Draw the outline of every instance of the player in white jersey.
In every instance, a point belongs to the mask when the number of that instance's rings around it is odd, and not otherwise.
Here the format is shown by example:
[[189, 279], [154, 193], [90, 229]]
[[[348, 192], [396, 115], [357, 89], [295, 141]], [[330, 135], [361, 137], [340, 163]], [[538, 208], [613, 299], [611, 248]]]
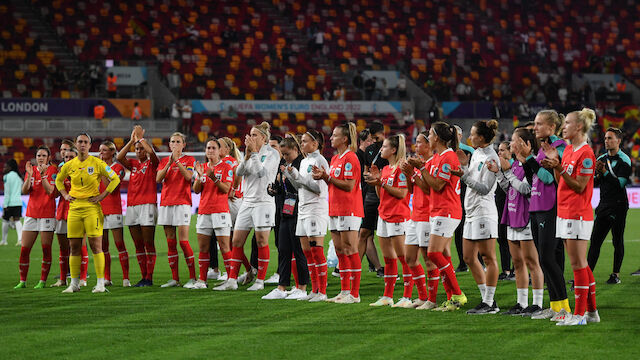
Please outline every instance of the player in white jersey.
[[[494, 300], [494, 296], [498, 277], [498, 271], [495, 247], [495, 242], [498, 235], [498, 214], [495, 202], [496, 174], [488, 169], [487, 164], [500, 162], [498, 156], [491, 144], [497, 132], [498, 124], [495, 120], [482, 120], [475, 123], [472, 128], [469, 137], [475, 150], [469, 161], [465, 154], [460, 151], [458, 153], [463, 172], [461, 179], [467, 186], [465, 196], [464, 205], [466, 216], [463, 233], [463, 248], [464, 260], [469, 267], [481, 293], [482, 301], [473, 309], [466, 312], [469, 314], [494, 314], [500, 311]], [[478, 253], [482, 254], [486, 267], [486, 274], [478, 259]]]
[[252, 229], [254, 229], [258, 245], [258, 271], [256, 283], [247, 289], [253, 291], [264, 289], [264, 281], [269, 262], [269, 248], [268, 243], [270, 232], [275, 223], [275, 200], [267, 192], [268, 185], [275, 179], [278, 169], [281, 154], [267, 144], [270, 137], [270, 125], [265, 122], [253, 127], [245, 139], [246, 150], [245, 161], [239, 164], [236, 170], [236, 174], [243, 177], [243, 201], [236, 218], [232, 243], [232, 254], [228, 281], [213, 289], [220, 290], [236, 290], [239, 269], [243, 256], [243, 247], [247, 237]]

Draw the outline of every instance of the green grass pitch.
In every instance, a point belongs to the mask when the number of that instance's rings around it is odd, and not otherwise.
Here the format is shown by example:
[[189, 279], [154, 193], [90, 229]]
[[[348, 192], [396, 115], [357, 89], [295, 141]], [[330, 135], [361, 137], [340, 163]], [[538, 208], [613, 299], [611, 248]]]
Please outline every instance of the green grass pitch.
[[[259, 299], [272, 288], [256, 293], [245, 291], [245, 286], [234, 292], [219, 292], [178, 288], [162, 289], [158, 286], [170, 278], [163, 230], [156, 231], [157, 261], [153, 288], [121, 288], [121, 269], [116, 255], [112, 259], [112, 277], [114, 284], [106, 294], [91, 294], [95, 279], [92, 260], [89, 265], [89, 286], [74, 294], [61, 294], [59, 288], [33, 289], [39, 277], [41, 256], [39, 241], [33, 246], [27, 289], [12, 290], [18, 279], [19, 248], [15, 246], [15, 231], [9, 237], [9, 246], [0, 246], [0, 359], [86, 358], [93, 359], [143, 358], [256, 359], [268, 358], [287, 359], [313, 358], [332, 359], [426, 359], [430, 358], [487, 359], [571, 358], [580, 359], [639, 359], [640, 352], [640, 278], [628, 275], [640, 267], [640, 210], [630, 210], [627, 222], [625, 252], [620, 285], [607, 285], [606, 281], [611, 270], [613, 249], [610, 239], [605, 242], [595, 274], [597, 285], [597, 300], [602, 322], [582, 327], [560, 328], [548, 321], [494, 315], [470, 316], [463, 312], [480, 301], [479, 293], [470, 273], [459, 274], [458, 279], [470, 302], [462, 310], [452, 313], [369, 307], [383, 292], [383, 281], [368, 271], [364, 260], [360, 304], [344, 305], [283, 300], [267, 301]], [[499, 281], [496, 296], [497, 303], [505, 310], [516, 303], [515, 282]], [[139, 271], [130, 237], [125, 229], [127, 247], [129, 251], [132, 284], [139, 280]], [[58, 245], [54, 242], [52, 266], [48, 286], [58, 272]], [[339, 279], [329, 276], [328, 294], [332, 296], [339, 291]], [[269, 276], [276, 270], [277, 251], [272, 244]], [[187, 267], [180, 251], [180, 275], [183, 280], [188, 278]], [[192, 222], [190, 243], [196, 253], [195, 217]], [[402, 294], [402, 282], [398, 281], [395, 293], [397, 299]], [[570, 265], [566, 264], [566, 278], [571, 279]], [[444, 290], [440, 286], [438, 302], [444, 298]], [[573, 306], [573, 293], [569, 292], [570, 302]]]

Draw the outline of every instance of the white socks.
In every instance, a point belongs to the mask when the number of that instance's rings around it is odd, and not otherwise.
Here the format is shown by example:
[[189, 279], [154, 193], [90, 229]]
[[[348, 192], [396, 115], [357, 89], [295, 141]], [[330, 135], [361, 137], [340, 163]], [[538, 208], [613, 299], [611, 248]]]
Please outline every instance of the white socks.
[[486, 284], [478, 284], [477, 286], [480, 292], [482, 298], [484, 299], [487, 287]]
[[492, 306], [494, 301], [494, 296], [496, 289], [496, 287], [494, 286], [486, 286], [485, 294], [484, 294], [483, 298], [483, 302], [486, 304], [490, 306]]
[[103, 286], [104, 288], [105, 279], [103, 278], [97, 278], [97, 286]]
[[4, 220], [2, 222], [2, 238], [1, 242], [2, 244], [6, 244], [7, 242], [9, 227], [9, 222]]
[[532, 290], [533, 294], [533, 305], [536, 305], [542, 308], [543, 300], [543, 294], [544, 290], [542, 289], [534, 289]]
[[76, 288], [79, 288], [79, 278], [71, 278], [71, 282], [70, 285]]
[[523, 309], [524, 308], [528, 307], [528, 288], [518, 288], [517, 291], [517, 301]]
[[20, 242], [21, 244], [22, 234], [22, 229], [23, 225], [21, 221], [19, 220], [14, 221], [14, 223], [17, 234], [18, 242]]

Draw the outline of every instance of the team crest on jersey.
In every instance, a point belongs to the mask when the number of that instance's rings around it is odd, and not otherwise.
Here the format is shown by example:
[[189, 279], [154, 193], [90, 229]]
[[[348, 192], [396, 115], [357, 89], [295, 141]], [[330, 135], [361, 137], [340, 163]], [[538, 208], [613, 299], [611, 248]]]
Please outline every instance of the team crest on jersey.
[[229, 170], [228, 172], [228, 176], [231, 177], [233, 176], [233, 170]]
[[485, 163], [481, 162], [478, 164], [478, 169], [476, 170], [481, 171], [482, 168], [484, 164]]
[[137, 167], [132, 167], [132, 171], [134, 174], [137, 170]]
[[340, 168], [336, 168], [334, 171], [334, 176], [336, 177], [340, 176], [341, 170]]
[[352, 164], [350, 163], [346, 163], [345, 166], [345, 171], [350, 171], [352, 168]]
[[393, 180], [395, 180], [391, 177], [389, 178], [388, 178], [386, 182], [388, 186], [392, 186], [393, 184]]
[[264, 162], [266, 158], [266, 155], [262, 155], [261, 160], [259, 161]]
[[589, 158], [585, 158], [582, 163], [583, 167], [586, 168], [591, 168], [593, 165], [593, 161]]
[[567, 174], [572, 175], [574, 169], [574, 165], [571, 164], [567, 166]]
[[312, 172], [313, 165], [310, 164], [307, 169], [307, 172], [310, 173]]
[[[94, 167], [89, 167], [87, 168], [87, 172], [89, 175], [93, 175], [95, 170], [94, 171]], [[107, 171], [110, 171], [111, 170], [109, 166], [106, 167]]]

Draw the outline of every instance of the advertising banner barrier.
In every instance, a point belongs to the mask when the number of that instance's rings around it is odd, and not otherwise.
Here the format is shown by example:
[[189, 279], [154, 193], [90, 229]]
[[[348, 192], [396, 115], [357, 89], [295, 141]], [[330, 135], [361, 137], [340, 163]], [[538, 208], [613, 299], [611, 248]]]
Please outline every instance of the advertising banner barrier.
[[149, 117], [151, 113], [151, 100], [147, 99], [71, 99], [49, 98], [45, 99], [23, 98], [2, 98], [0, 101], [0, 117], [14, 117], [35, 116], [44, 117], [48, 116], [55, 117], [93, 117], [93, 109], [101, 100], [105, 108], [105, 117], [109, 118], [122, 117], [130, 118], [134, 103], [138, 102], [144, 117]]
[[403, 110], [401, 102], [364, 101], [270, 101], [218, 100], [191, 100], [191, 106], [194, 113], [212, 113], [227, 112], [231, 106], [236, 112], [247, 113], [269, 112], [278, 113], [358, 113], [362, 114], [369, 113], [399, 113]]

